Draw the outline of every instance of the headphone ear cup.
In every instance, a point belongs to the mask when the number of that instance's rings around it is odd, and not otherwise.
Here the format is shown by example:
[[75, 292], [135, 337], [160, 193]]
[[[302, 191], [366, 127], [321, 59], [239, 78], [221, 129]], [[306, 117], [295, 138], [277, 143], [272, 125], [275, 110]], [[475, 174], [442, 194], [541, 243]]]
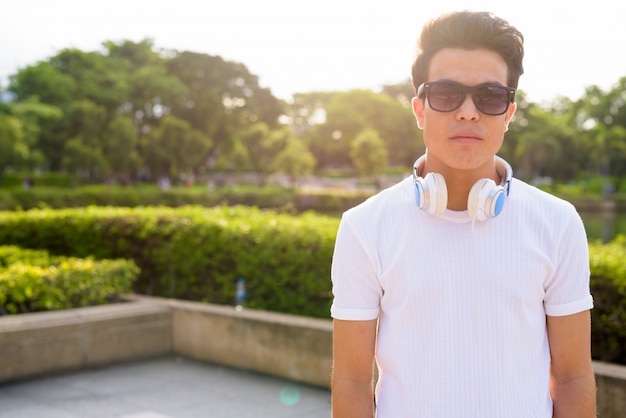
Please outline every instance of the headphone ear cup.
[[417, 177], [415, 179], [415, 200], [418, 208], [427, 210], [431, 215], [441, 215], [447, 206], [447, 189], [444, 177], [437, 173], [428, 173], [425, 178]]
[[483, 220], [497, 216], [501, 213], [505, 199], [505, 191], [503, 187], [499, 186], [491, 179], [481, 179], [475, 183], [470, 192], [468, 198], [468, 211], [470, 216], [479, 220]]
[[441, 215], [445, 210], [447, 206], [447, 186], [444, 177], [438, 173], [428, 173], [424, 179], [425, 186], [428, 193], [428, 212], [433, 215]]

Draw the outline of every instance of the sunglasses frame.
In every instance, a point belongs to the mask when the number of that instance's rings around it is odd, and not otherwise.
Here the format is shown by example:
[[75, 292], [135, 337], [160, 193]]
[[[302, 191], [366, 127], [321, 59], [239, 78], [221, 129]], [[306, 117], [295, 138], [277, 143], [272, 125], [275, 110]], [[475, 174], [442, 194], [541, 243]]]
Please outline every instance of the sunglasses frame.
[[[463, 103], [468, 94], [471, 94], [473, 102], [477, 110], [486, 115], [493, 116], [497, 116], [505, 114], [512, 102], [514, 104], [516, 89], [511, 87], [505, 86], [498, 84], [483, 84], [475, 86], [467, 86], [463, 84], [451, 81], [435, 81], [433, 82], [424, 82], [418, 87], [417, 96], [419, 98], [425, 97], [427, 100], [431, 109], [440, 112], [450, 112], [459, 108]], [[444, 84], [461, 88], [461, 95], [458, 104], [453, 108], [446, 110], [441, 110], [432, 106], [430, 98], [431, 87]], [[498, 113], [489, 113], [485, 112], [481, 109], [482, 105], [476, 98], [476, 94], [480, 89], [494, 87], [504, 90], [507, 94], [507, 98], [506, 105], [503, 111]]]

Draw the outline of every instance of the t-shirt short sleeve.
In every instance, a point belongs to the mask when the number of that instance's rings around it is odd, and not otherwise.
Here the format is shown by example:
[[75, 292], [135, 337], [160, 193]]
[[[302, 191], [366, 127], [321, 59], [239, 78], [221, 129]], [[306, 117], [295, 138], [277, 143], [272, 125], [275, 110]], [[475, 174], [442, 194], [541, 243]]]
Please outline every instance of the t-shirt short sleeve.
[[589, 278], [590, 278], [589, 251], [588, 242], [584, 226], [580, 217], [576, 212], [572, 210], [570, 218], [559, 242], [555, 272], [547, 282], [545, 288], [544, 308], [547, 315], [552, 316], [563, 316], [573, 314], [593, 308], [593, 299], [590, 293]]
[[378, 281], [377, 267], [368, 253], [367, 246], [367, 238], [354, 227], [345, 213], [340, 223], [336, 239], [331, 270], [331, 274], [333, 294], [333, 302], [331, 308], [331, 316], [336, 319], [349, 320], [370, 320], [375, 319], [379, 316], [380, 301], [382, 290]]

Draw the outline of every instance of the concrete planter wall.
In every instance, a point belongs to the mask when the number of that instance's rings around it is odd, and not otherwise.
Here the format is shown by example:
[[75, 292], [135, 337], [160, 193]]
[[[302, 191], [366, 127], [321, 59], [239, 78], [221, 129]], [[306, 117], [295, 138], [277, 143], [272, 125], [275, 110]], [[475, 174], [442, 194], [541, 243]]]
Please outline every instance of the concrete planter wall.
[[[265, 373], [316, 386], [329, 387], [332, 357], [332, 322], [328, 320], [250, 310], [237, 311], [231, 307], [157, 298], [129, 295], [124, 303], [55, 312], [17, 315], [0, 317], [0, 383], [59, 372], [174, 353], [191, 358]], [[626, 366], [594, 362], [598, 393], [598, 416], [609, 418], [622, 418], [626, 410]]]
[[165, 354], [172, 351], [172, 319], [171, 310], [166, 304], [150, 303], [121, 303], [113, 305], [107, 305], [62, 311], [13, 315], [0, 317], [0, 382], [2, 382], [49, 373], [136, 359]]
[[173, 309], [174, 351], [179, 354], [197, 359], [256, 371], [318, 386], [329, 387], [332, 358], [332, 324], [330, 320], [294, 316], [262, 311], [244, 310], [239, 312], [230, 307], [174, 301], [169, 303]]
[[328, 387], [330, 383], [332, 332], [332, 321], [270, 312], [247, 310], [237, 311], [232, 307], [158, 298], [128, 295], [123, 303], [53, 312], [24, 314], [0, 317], [0, 383], [39, 375], [174, 353], [196, 359], [265, 373], [312, 385]]

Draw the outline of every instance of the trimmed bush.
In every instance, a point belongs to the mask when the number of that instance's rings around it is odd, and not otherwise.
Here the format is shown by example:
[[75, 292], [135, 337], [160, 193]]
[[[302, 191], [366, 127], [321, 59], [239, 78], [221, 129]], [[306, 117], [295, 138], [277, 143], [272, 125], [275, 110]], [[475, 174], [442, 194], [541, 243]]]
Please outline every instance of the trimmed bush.
[[0, 190], [0, 210], [21, 210], [53, 208], [73, 208], [93, 206], [133, 207], [162, 206], [176, 207], [193, 205], [211, 207], [222, 205], [235, 206], [239, 205], [271, 209], [286, 212], [314, 210], [318, 212], [337, 214], [363, 201], [373, 193], [369, 192], [338, 193], [333, 191], [303, 192], [277, 186], [255, 187], [246, 186], [228, 187], [218, 187], [210, 190], [206, 187], [199, 186], [189, 187], [174, 187], [166, 191], [161, 190], [156, 186], [151, 185], [129, 186], [116, 186], [92, 185], [78, 187], [73, 189], [60, 187], [44, 187], [36, 186], [31, 189], [25, 190], [18, 188]]
[[71, 175], [59, 173], [42, 173], [33, 175], [29, 173], [17, 173], [7, 172], [2, 174], [0, 185], [4, 188], [20, 188], [24, 184], [25, 180], [30, 179], [35, 186], [69, 187], [78, 183], [78, 179]]
[[118, 294], [131, 292], [132, 283], [138, 275], [139, 270], [132, 260], [95, 260], [91, 258], [82, 259], [69, 257], [51, 256], [44, 250], [27, 250], [12, 246], [2, 246], [0, 250], [0, 313], [7, 313], [11, 314], [73, 308], [108, 303]]
[[594, 299], [594, 308], [592, 312], [592, 349], [594, 358], [601, 360], [626, 364], [626, 236], [618, 236], [615, 240], [607, 244], [595, 243], [590, 243], [591, 286]]
[[81, 257], [92, 256], [99, 259], [125, 258], [134, 260], [142, 272], [132, 288], [137, 293], [232, 305], [235, 295], [236, 279], [245, 277], [248, 295], [247, 306], [254, 308], [328, 318], [330, 303], [330, 263], [338, 223], [337, 219], [308, 213], [294, 216], [242, 206], [206, 208], [195, 206], [180, 207], [120, 208], [90, 207], [83, 209], [38, 210], [0, 213], [0, 244], [13, 244], [28, 248], [46, 248], [53, 254]]

